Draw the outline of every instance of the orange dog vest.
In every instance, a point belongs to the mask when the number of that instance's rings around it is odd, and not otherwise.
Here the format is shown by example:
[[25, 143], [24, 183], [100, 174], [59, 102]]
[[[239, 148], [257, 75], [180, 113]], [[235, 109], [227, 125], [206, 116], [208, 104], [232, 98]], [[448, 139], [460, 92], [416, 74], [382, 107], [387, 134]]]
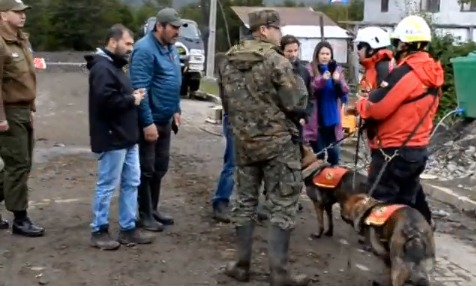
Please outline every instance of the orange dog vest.
[[348, 169], [343, 167], [335, 166], [337, 167], [327, 167], [325, 168], [320, 172], [314, 176], [313, 181], [314, 185], [318, 187], [325, 188], [329, 188], [333, 189], [334, 188], [339, 184], [342, 178], [348, 171]]

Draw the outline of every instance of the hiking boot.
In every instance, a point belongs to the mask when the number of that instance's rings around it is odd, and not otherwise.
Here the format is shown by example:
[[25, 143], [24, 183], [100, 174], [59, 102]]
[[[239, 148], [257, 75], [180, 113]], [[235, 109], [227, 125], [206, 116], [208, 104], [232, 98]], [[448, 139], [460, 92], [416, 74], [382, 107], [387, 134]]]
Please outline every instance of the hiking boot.
[[118, 241], [121, 244], [128, 246], [133, 246], [137, 244], [151, 244], [153, 241], [153, 237], [147, 235], [142, 233], [136, 228], [129, 230], [122, 230], [119, 232]]
[[229, 212], [228, 204], [224, 202], [219, 202], [214, 206], [213, 213], [213, 217], [217, 222], [226, 223], [230, 223], [231, 221], [230, 217]]
[[299, 274], [290, 274], [288, 268], [288, 259], [289, 243], [291, 234], [291, 230], [283, 230], [274, 225], [269, 225], [268, 249], [268, 253], [270, 269], [270, 286], [305, 286], [310, 284], [311, 280], [307, 275]]
[[3, 219], [1, 213], [0, 215], [0, 229], [7, 229], [9, 228], [9, 224], [8, 221]]
[[225, 269], [224, 274], [240, 282], [248, 282], [250, 279], [250, 270], [252, 251], [254, 224], [250, 223], [243, 226], [236, 227], [237, 245], [237, 260], [233, 262], [228, 263]]
[[101, 229], [101, 230], [94, 232], [92, 232], [91, 236], [90, 245], [97, 248], [101, 250], [116, 250], [120, 247], [120, 243], [111, 238], [111, 237], [107, 229]]
[[14, 219], [12, 226], [12, 232], [13, 234], [20, 235], [28, 237], [41, 237], [45, 234], [45, 230], [43, 227], [36, 225], [33, 223], [31, 221], [28, 217], [24, 217], [26, 218], [18, 219], [20, 220]]

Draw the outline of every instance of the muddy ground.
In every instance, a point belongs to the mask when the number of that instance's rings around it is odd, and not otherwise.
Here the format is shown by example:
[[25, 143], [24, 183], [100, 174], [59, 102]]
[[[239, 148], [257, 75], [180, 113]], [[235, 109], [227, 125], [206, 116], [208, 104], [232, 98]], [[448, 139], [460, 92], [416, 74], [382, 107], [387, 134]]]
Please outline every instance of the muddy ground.
[[[222, 161], [223, 139], [201, 130], [210, 103], [197, 101], [183, 101], [184, 121], [178, 135], [173, 140], [171, 167], [166, 177], [161, 208], [175, 217], [176, 224], [158, 235], [153, 245], [129, 248], [123, 247], [115, 252], [102, 252], [88, 246], [91, 200], [95, 184], [96, 161], [88, 151], [87, 97], [87, 76], [80, 73], [39, 73], [36, 162], [31, 179], [31, 218], [47, 228], [47, 235], [42, 238], [32, 239], [13, 236], [7, 231], [0, 232], [0, 286], [52, 285], [65, 286], [111, 286], [156, 285], [165, 286], [242, 285], [228, 279], [221, 274], [221, 267], [234, 256], [234, 234], [232, 226], [214, 223], [211, 217], [210, 201]], [[312, 285], [372, 285], [372, 280], [385, 282], [385, 272], [380, 260], [358, 249], [354, 232], [336, 217], [335, 238], [310, 239], [310, 234], [316, 229], [315, 216], [308, 200], [304, 200], [304, 210], [299, 216], [291, 247], [291, 268], [312, 275], [317, 282]], [[440, 220], [439, 229], [469, 243], [475, 227], [470, 220], [441, 203], [433, 202], [433, 206], [449, 215], [444, 221]], [[251, 285], [267, 285], [266, 231], [264, 227], [258, 227], [255, 236], [253, 268], [256, 272]], [[116, 201], [111, 214], [111, 225], [117, 230]]]

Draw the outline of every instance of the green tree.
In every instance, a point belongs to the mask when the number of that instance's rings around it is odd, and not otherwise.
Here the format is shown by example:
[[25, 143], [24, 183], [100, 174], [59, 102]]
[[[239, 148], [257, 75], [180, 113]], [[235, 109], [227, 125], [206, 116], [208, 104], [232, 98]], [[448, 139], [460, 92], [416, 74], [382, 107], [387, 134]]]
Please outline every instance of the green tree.
[[359, 21], [363, 20], [364, 4], [364, 0], [356, 0], [351, 2], [349, 5], [339, 4], [321, 4], [316, 7], [315, 6], [315, 10], [322, 12], [328, 16], [336, 22], [345, 21]]
[[104, 45], [104, 37], [106, 32], [109, 27], [116, 23], [123, 23], [127, 26], [127, 21], [134, 21], [132, 16], [123, 3], [118, 0], [84, 0], [80, 1], [58, 0], [50, 0], [48, 5], [50, 26], [48, 33], [51, 38], [48, 42], [48, 48], [56, 50], [62, 49], [85, 50], [90, 50], [95, 47]]
[[51, 30], [50, 26], [50, 22], [48, 17], [47, 0], [26, 0], [23, 2], [33, 8], [27, 11], [27, 19], [25, 29], [31, 35], [30, 40], [34, 51], [46, 49], [51, 38], [48, 32]]

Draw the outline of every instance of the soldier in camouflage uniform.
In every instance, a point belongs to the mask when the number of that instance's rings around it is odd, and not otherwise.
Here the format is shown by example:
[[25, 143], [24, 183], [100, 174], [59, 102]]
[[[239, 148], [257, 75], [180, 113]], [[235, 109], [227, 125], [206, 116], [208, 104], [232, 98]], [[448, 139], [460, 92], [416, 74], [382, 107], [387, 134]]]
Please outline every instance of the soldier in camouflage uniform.
[[250, 40], [246, 40], [228, 50], [225, 64], [221, 74], [221, 81], [224, 87], [229, 119], [233, 132], [235, 146], [236, 182], [236, 202], [232, 212], [232, 219], [236, 227], [238, 260], [227, 265], [225, 274], [239, 281], [248, 282], [252, 250], [252, 240], [260, 187], [263, 180], [270, 209], [270, 220], [268, 246], [268, 252], [271, 277], [270, 285], [276, 286], [295, 285], [309, 285], [310, 279], [305, 275], [291, 275], [288, 270], [288, 251], [291, 232], [294, 227], [298, 204], [299, 195], [302, 189], [301, 158], [299, 143], [294, 140], [299, 137], [297, 123], [306, 116], [305, 105], [306, 100], [302, 100], [302, 91], [306, 88], [299, 87], [290, 62], [281, 53], [277, 46], [281, 37], [279, 15], [275, 10], [266, 9], [249, 13], [249, 24], [254, 37]]

